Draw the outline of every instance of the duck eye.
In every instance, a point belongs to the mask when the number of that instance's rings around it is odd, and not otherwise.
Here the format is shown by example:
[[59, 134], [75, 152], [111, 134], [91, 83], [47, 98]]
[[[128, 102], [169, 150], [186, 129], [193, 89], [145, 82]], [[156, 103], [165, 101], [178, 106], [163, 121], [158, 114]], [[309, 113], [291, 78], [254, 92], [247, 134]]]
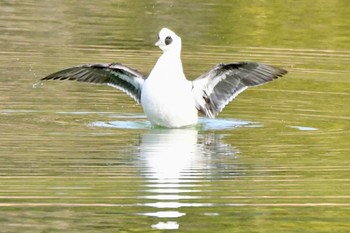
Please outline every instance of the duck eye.
[[169, 36], [168, 35], [165, 39], [165, 44], [168, 45], [172, 43], [173, 39]]

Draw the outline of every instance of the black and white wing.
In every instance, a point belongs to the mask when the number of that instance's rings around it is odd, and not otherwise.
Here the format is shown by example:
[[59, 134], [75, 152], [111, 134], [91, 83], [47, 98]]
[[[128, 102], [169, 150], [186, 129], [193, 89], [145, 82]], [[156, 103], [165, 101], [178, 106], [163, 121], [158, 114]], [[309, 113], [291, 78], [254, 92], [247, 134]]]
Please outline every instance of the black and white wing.
[[193, 81], [193, 89], [192, 89], [196, 103], [196, 108], [202, 113], [208, 117], [213, 118], [231, 101], [239, 94], [248, 88], [248, 87], [260, 85], [282, 76], [288, 72], [283, 69], [263, 64], [251, 62], [237, 62], [239, 63], [223, 64], [219, 64]]
[[75, 80], [81, 82], [86, 82], [96, 84], [101, 84], [108, 85], [123, 91], [133, 98], [137, 103], [141, 103], [141, 92], [143, 84], [145, 80], [144, 75], [135, 70], [124, 65], [115, 63], [109, 64], [86, 64], [78, 66], [65, 69], [49, 75], [41, 79], [40, 81], [51, 80]]

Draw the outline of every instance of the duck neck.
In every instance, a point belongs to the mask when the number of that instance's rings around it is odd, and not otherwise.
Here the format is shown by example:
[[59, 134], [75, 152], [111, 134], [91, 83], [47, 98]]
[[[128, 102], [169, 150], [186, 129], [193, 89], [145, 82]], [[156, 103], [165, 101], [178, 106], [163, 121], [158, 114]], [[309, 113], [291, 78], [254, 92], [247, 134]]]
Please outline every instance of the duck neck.
[[159, 58], [155, 66], [150, 75], [151, 78], [153, 75], [151, 74], [157, 74], [155, 76], [162, 76], [163, 79], [171, 79], [172, 77], [178, 79], [184, 78], [185, 80], [185, 77], [183, 73], [183, 69], [181, 60], [181, 56], [180, 51], [165, 51]]
[[164, 65], [168, 67], [166, 68], [172, 71], [176, 71], [179, 72], [179, 71], [183, 72], [183, 70], [181, 58], [181, 51], [167, 51], [162, 54], [162, 56], [158, 59], [161, 60]]

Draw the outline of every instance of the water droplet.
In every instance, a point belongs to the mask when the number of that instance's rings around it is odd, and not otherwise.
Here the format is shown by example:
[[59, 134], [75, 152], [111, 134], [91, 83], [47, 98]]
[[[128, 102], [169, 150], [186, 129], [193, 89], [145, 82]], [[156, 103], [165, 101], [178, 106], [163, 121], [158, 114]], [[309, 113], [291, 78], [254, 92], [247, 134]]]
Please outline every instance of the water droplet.
[[35, 83], [31, 86], [34, 88], [39, 88], [43, 86], [43, 82], [41, 81], [39, 81]]

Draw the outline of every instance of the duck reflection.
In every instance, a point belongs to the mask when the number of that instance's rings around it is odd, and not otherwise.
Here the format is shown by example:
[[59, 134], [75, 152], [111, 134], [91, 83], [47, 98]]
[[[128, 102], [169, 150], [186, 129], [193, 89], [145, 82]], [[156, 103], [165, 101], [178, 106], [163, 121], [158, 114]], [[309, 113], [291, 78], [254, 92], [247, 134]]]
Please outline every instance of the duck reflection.
[[154, 130], [147, 134], [143, 135], [140, 148], [141, 150], [141, 155], [144, 160], [146, 169], [144, 174], [147, 176], [148, 180], [153, 179], [158, 183], [176, 183], [183, 182], [185, 178], [185, 172], [194, 165], [200, 163], [198, 156], [197, 136], [198, 132], [196, 130], [184, 129], [174, 129], [172, 130]]
[[[231, 160], [238, 152], [230, 146], [224, 143], [221, 139], [221, 135], [202, 133], [195, 129], [153, 129], [142, 136], [140, 146], [140, 167], [144, 169], [141, 172], [146, 179], [145, 191], [150, 194], [140, 197], [143, 199], [153, 200], [149, 203], [143, 204], [146, 206], [156, 208], [155, 212], [142, 213], [142, 215], [150, 216], [160, 218], [178, 218], [187, 214], [176, 209], [186, 207], [208, 206], [207, 203], [196, 203], [189, 201], [200, 198], [196, 195], [201, 192], [205, 183], [211, 176], [212, 167], [218, 167], [213, 161], [219, 161], [221, 156], [230, 156]], [[176, 229], [180, 226], [174, 221], [159, 222], [151, 226], [157, 229]]]

